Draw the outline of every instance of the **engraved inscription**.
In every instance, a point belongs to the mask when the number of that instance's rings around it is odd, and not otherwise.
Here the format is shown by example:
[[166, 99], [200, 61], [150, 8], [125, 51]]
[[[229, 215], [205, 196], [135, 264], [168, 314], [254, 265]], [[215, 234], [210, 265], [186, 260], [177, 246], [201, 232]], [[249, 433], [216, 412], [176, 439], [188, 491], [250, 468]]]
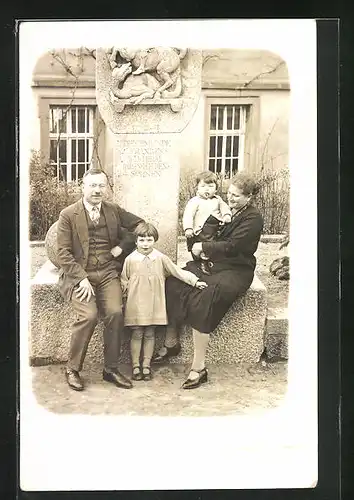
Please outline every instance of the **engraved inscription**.
[[120, 155], [120, 175], [143, 177], [158, 177], [163, 170], [170, 167], [170, 163], [168, 160], [168, 156], [170, 149], [170, 140], [150, 140], [127, 140], [121, 142]]

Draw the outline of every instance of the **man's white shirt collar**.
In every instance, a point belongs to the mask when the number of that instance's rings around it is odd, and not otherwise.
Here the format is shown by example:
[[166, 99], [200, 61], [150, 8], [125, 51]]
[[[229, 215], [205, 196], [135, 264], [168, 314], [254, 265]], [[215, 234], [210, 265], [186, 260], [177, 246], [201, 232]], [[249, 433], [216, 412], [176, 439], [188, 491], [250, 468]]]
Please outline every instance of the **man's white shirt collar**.
[[[83, 203], [85, 207], [89, 214], [90, 212], [91, 214], [93, 206], [95, 205], [90, 204], [90, 203], [83, 199]], [[98, 205], [96, 205], [100, 213], [101, 210], [101, 207], [102, 203], [101, 201]]]

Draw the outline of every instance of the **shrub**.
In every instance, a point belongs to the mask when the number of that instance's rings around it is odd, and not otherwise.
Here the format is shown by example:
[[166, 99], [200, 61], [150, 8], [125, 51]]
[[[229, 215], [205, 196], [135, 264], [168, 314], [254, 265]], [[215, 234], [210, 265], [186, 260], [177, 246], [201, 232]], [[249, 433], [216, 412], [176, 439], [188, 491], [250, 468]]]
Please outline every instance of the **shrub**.
[[[46, 234], [51, 225], [58, 220], [61, 210], [67, 206], [77, 201], [81, 196], [81, 182], [70, 182], [58, 181], [51, 165], [44, 160], [39, 151], [32, 150], [30, 165], [30, 240], [41, 240], [45, 239]], [[107, 199], [112, 199], [112, 176], [108, 176], [108, 181], [110, 188], [107, 193]]]
[[40, 152], [36, 151], [32, 151], [30, 163], [30, 240], [41, 240], [45, 239], [46, 234], [51, 225], [58, 219], [60, 211], [67, 206], [79, 199], [81, 195], [81, 189], [79, 185], [75, 183], [67, 183], [59, 180], [54, 176], [52, 167], [42, 159]]
[[289, 212], [290, 194], [289, 171], [285, 168], [279, 171], [262, 170], [258, 177], [259, 191], [253, 201], [260, 211], [264, 219], [264, 225], [263, 234], [279, 234], [288, 232], [289, 228]]

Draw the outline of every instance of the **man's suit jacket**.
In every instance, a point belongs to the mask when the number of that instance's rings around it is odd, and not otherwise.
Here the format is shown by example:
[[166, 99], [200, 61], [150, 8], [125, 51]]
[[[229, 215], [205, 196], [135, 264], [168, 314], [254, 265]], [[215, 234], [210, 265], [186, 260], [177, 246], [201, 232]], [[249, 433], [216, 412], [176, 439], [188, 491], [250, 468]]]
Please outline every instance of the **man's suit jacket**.
[[[88, 276], [86, 270], [89, 247], [89, 239], [86, 212], [82, 199], [64, 209], [60, 214], [58, 223], [57, 236], [57, 256], [60, 267], [59, 276], [59, 286], [61, 293], [66, 300], [70, 300], [74, 287], [82, 280]], [[102, 200], [101, 209], [105, 217], [110, 241], [111, 248], [117, 245], [121, 247], [123, 251], [117, 262], [117, 270], [120, 271], [125, 257], [135, 248], [135, 238], [131, 231], [144, 220], [126, 211], [116, 204]]]

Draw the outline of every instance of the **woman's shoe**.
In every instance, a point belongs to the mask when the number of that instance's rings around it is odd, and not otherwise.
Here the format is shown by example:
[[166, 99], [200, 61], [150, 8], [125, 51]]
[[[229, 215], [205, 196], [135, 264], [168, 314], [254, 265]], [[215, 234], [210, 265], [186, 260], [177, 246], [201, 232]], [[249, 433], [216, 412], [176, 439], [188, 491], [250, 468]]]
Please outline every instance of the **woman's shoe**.
[[181, 388], [184, 389], [193, 389], [198, 387], [203, 383], [207, 382], [208, 378], [208, 372], [206, 368], [203, 368], [203, 369], [199, 371], [195, 370], [190, 370], [196, 373], [198, 373], [198, 377], [195, 379], [186, 378], [188, 379], [182, 384]]
[[144, 381], [150, 381], [152, 379], [151, 368], [146, 366], [142, 368], [142, 377]]
[[168, 347], [164, 346], [167, 352], [163, 355], [158, 354], [153, 357], [152, 361], [158, 363], [166, 361], [169, 357], [176, 356], [180, 353], [181, 349], [181, 345], [178, 341], [173, 347]]
[[132, 372], [132, 379], [136, 381], [139, 381], [143, 379], [142, 371], [141, 370], [140, 366], [136, 365], [138, 366], [134, 366]]

